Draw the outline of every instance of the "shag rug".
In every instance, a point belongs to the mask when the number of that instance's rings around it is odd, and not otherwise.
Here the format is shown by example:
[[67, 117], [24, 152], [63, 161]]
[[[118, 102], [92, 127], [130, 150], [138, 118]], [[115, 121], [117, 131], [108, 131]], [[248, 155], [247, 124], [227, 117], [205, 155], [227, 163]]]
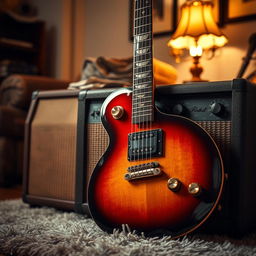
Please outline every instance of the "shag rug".
[[108, 234], [100, 230], [93, 221], [93, 220], [83, 215], [58, 211], [51, 208], [31, 208], [20, 200], [0, 201], [0, 254], [7, 255], [24, 255], [28, 256], [33, 255], [47, 256], [62, 255], [86, 255], [91, 256], [98, 255], [102, 255], [106, 256], [111, 255], [151, 256], [158, 255], [162, 256], [167, 255], [184, 256], [189, 255], [230, 255], [234, 256], [239, 255], [256, 255], [256, 234], [252, 234], [241, 240], [236, 240], [226, 237], [218, 236], [200, 235], [188, 236], [181, 239], [173, 240], [168, 236], [160, 238], [156, 237], [152, 238], [148, 238], [124, 231]]

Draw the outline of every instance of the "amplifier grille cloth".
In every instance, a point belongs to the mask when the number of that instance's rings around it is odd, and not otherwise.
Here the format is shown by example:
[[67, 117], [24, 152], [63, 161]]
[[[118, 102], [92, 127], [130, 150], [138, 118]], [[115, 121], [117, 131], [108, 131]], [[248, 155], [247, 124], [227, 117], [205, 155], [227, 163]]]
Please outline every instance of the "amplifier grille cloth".
[[88, 124], [87, 139], [87, 153], [87, 175], [86, 179], [88, 184], [89, 179], [92, 172], [95, 166], [100, 158], [106, 150], [109, 143], [109, 139], [108, 135], [103, 126], [101, 123], [91, 123], [93, 124]]
[[29, 186], [28, 191], [30, 195], [58, 199], [74, 201], [75, 172], [76, 152], [77, 110], [78, 112], [78, 107], [77, 98], [70, 98], [66, 99], [43, 99], [38, 102], [38, 106], [31, 127], [30, 155], [29, 170]]
[[207, 131], [214, 140], [218, 147], [225, 163], [228, 164], [229, 162], [231, 139], [231, 121], [198, 121], [197, 123]]

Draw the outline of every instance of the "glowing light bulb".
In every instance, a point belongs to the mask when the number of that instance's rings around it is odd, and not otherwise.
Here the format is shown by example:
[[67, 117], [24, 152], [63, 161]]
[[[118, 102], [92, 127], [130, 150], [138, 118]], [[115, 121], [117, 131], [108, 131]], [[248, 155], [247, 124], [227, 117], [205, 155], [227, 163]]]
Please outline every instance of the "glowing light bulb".
[[195, 57], [196, 56], [202, 56], [202, 47], [200, 46], [191, 46], [189, 50], [191, 56]]

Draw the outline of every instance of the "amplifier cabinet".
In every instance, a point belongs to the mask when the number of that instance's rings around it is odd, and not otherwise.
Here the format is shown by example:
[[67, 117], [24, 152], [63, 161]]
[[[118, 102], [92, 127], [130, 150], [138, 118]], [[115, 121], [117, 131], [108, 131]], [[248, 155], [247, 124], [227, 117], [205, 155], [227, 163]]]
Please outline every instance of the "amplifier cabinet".
[[100, 121], [100, 112], [101, 106], [106, 97], [114, 90], [106, 89], [104, 90], [87, 90], [81, 91], [65, 90], [34, 92], [25, 125], [25, 143], [23, 187], [23, 201], [32, 205], [50, 206], [66, 210], [72, 210], [81, 213], [88, 213], [87, 200], [87, 188], [89, 177], [94, 167], [101, 156], [106, 149], [108, 144], [108, 137]]
[[171, 114], [184, 116], [191, 119], [196, 122], [206, 130], [213, 138], [221, 152], [224, 164], [226, 176], [224, 190], [221, 201], [217, 211], [211, 216], [209, 221], [202, 227], [207, 231], [221, 232], [226, 231], [238, 235], [250, 231], [256, 227], [256, 161], [255, 157], [256, 141], [256, 87], [243, 79], [236, 79], [231, 81], [194, 83], [178, 85], [158, 87], [156, 91], [156, 104], [160, 111]]
[[[51, 206], [67, 210], [73, 210], [80, 213], [88, 213], [87, 200], [87, 190], [88, 180], [95, 165], [108, 146], [108, 137], [100, 121], [100, 109], [104, 99], [114, 90], [108, 89], [106, 90], [70, 91], [47, 91], [34, 93], [26, 122], [25, 133], [25, 146], [23, 192], [23, 200], [32, 205]], [[168, 86], [158, 86], [155, 93], [156, 105], [160, 111], [189, 118], [196, 122], [210, 134], [219, 148], [222, 155], [225, 169], [226, 178], [223, 195], [218, 209], [202, 227], [207, 231], [222, 232], [229, 232], [235, 234], [241, 234], [249, 231], [256, 227], [256, 163], [254, 156], [256, 145], [256, 138], [255, 134], [256, 128], [256, 87], [241, 78], [230, 81], [194, 83]]]

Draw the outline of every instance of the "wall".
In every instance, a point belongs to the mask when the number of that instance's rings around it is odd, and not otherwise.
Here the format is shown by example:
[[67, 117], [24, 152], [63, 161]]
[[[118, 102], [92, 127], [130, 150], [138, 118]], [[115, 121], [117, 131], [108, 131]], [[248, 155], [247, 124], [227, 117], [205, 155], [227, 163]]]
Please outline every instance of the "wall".
[[[86, 21], [85, 26], [86, 30], [85, 49], [85, 56], [101, 56], [99, 55], [118, 57], [132, 56], [132, 44], [128, 39], [129, 4], [129, 0], [86, 0]], [[207, 60], [207, 58], [203, 57], [201, 62], [204, 68], [203, 78], [211, 80], [225, 80], [234, 78], [239, 70], [242, 60], [246, 53], [248, 38], [251, 33], [255, 32], [256, 21], [251, 22], [230, 24], [223, 28], [222, 30], [229, 39], [228, 45], [216, 52], [216, 56], [211, 60]], [[186, 58], [184, 61], [179, 64], [175, 63], [173, 58], [169, 54], [169, 50], [166, 45], [169, 38], [168, 36], [166, 37], [158, 38], [154, 39], [154, 56], [173, 65], [177, 68], [179, 76], [178, 83], [190, 78], [189, 68], [192, 64], [191, 59]], [[247, 73], [255, 67], [255, 60], [248, 68]]]
[[[38, 8], [39, 17], [47, 21], [48, 48], [47, 57], [47, 67], [49, 71], [49, 75], [59, 78], [72, 79], [78, 77], [82, 64], [83, 60], [87, 57], [108, 56], [113, 57], [125, 57], [132, 56], [132, 42], [129, 41], [129, 0], [31, 0]], [[203, 78], [211, 80], [222, 80], [231, 79], [235, 77], [239, 69], [248, 46], [248, 38], [251, 33], [255, 32], [256, 21], [241, 23], [229, 24], [222, 29], [229, 39], [229, 44], [216, 52], [216, 56], [211, 60], [207, 60], [206, 56], [203, 56], [201, 62], [204, 68]], [[191, 58], [184, 58], [180, 64], [175, 63], [173, 57], [169, 55], [169, 48], [166, 46], [169, 36], [154, 39], [154, 56], [173, 65], [177, 68], [179, 76], [177, 82], [181, 82], [190, 78], [189, 69], [192, 63]], [[245, 75], [255, 68], [255, 61], [252, 61]]]
[[46, 59], [46, 65], [47, 75], [58, 78], [69, 80], [73, 80], [79, 76], [80, 71], [84, 58], [84, 48], [85, 32], [84, 27], [85, 21], [84, 17], [85, 11], [85, 0], [30, 0], [30, 3], [36, 7], [38, 12], [38, 18], [46, 22], [46, 42], [47, 46]]
[[125, 57], [132, 56], [132, 44], [128, 38], [129, 4], [129, 0], [86, 0], [86, 12], [85, 19], [86, 17], [85, 28], [86, 33], [85, 48], [85, 55], [94, 57], [98, 56], [102, 56]]

